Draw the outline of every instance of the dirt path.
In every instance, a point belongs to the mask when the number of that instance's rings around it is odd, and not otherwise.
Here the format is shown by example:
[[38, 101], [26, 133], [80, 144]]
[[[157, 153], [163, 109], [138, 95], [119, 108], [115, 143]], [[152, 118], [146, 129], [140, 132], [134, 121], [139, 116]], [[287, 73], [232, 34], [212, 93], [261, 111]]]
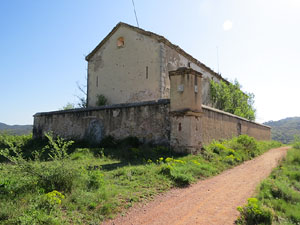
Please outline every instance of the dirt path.
[[115, 220], [107, 221], [103, 224], [126, 225], [177, 225], [190, 225], [194, 224], [213, 225], [233, 224], [238, 215], [236, 207], [246, 203], [247, 199], [253, 195], [256, 188], [260, 181], [268, 176], [272, 170], [286, 154], [288, 147], [280, 147], [282, 148], [273, 149], [259, 157], [226, 171], [219, 175], [199, 182], [185, 189], [174, 189], [158, 197], [154, 200], [144, 205], [138, 205], [130, 209], [125, 216], [118, 216]]

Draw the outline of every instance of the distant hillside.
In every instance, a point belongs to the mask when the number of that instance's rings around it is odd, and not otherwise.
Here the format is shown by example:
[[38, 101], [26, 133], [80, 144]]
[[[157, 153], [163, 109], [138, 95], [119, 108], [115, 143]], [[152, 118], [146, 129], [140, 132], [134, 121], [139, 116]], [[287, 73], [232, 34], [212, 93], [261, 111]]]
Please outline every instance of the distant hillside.
[[265, 122], [264, 124], [268, 126], [272, 127], [272, 139], [275, 140], [281, 141], [283, 143], [287, 144], [293, 141], [294, 135], [299, 135], [300, 137], [300, 117], [290, 117], [277, 121], [273, 121]]
[[0, 132], [7, 132], [11, 134], [18, 135], [28, 134], [32, 132], [32, 130], [33, 126], [31, 125], [8, 125], [0, 122]]

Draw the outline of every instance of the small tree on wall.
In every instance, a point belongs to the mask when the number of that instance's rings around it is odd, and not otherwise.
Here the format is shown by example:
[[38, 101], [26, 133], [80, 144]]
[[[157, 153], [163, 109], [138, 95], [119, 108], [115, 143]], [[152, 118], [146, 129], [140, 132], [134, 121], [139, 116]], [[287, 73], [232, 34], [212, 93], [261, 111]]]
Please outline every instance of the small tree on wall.
[[[77, 104], [79, 108], [87, 108], [87, 90], [86, 92], [87, 87], [86, 85], [82, 85], [78, 83], [80, 82], [76, 82], [78, 90], [81, 92], [81, 95], [76, 95], [77, 99], [78, 97], [79, 102]], [[86, 79], [87, 81], [87, 78]]]
[[228, 84], [222, 81], [218, 83], [211, 80], [210, 85], [210, 96], [212, 101], [215, 108], [240, 116], [252, 121], [255, 120], [255, 110], [253, 105], [254, 103], [254, 93], [245, 93], [241, 91], [241, 86], [236, 79], [233, 83]]

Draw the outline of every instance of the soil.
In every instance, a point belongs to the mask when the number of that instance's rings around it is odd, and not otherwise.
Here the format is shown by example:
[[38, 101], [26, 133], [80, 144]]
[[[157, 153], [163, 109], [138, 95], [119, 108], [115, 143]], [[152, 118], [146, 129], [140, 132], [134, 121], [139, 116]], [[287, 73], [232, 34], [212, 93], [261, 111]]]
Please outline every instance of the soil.
[[190, 225], [194, 224], [213, 225], [233, 224], [239, 215], [236, 207], [246, 204], [248, 198], [252, 197], [260, 182], [270, 174], [273, 168], [277, 166], [282, 159], [284, 158], [289, 147], [282, 147], [273, 149], [258, 157], [226, 171], [217, 176], [200, 181], [186, 188], [181, 188], [173, 189], [166, 193], [156, 197], [153, 201], [142, 204], [138, 204], [128, 210], [126, 214], [117, 216], [114, 220], [110, 220], [103, 223], [105, 225], [158, 225]]

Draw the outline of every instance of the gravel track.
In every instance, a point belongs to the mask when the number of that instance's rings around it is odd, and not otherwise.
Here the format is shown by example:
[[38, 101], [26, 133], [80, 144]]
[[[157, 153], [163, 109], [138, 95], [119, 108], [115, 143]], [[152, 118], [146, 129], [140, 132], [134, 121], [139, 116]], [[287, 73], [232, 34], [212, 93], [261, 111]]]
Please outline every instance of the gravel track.
[[119, 215], [114, 220], [110, 220], [103, 223], [105, 225], [189, 225], [193, 224], [214, 225], [233, 224], [239, 214], [235, 208], [246, 203], [248, 198], [253, 195], [258, 184], [271, 173], [272, 169], [277, 166], [281, 159], [286, 156], [286, 153], [289, 147], [282, 147], [280, 148], [272, 149], [260, 156], [250, 161], [245, 162], [238, 166], [228, 170], [214, 177], [202, 180], [186, 188], [182, 189], [177, 188], [170, 191], [157, 197], [152, 201], [142, 204], [138, 204], [128, 210], [124, 216]]

